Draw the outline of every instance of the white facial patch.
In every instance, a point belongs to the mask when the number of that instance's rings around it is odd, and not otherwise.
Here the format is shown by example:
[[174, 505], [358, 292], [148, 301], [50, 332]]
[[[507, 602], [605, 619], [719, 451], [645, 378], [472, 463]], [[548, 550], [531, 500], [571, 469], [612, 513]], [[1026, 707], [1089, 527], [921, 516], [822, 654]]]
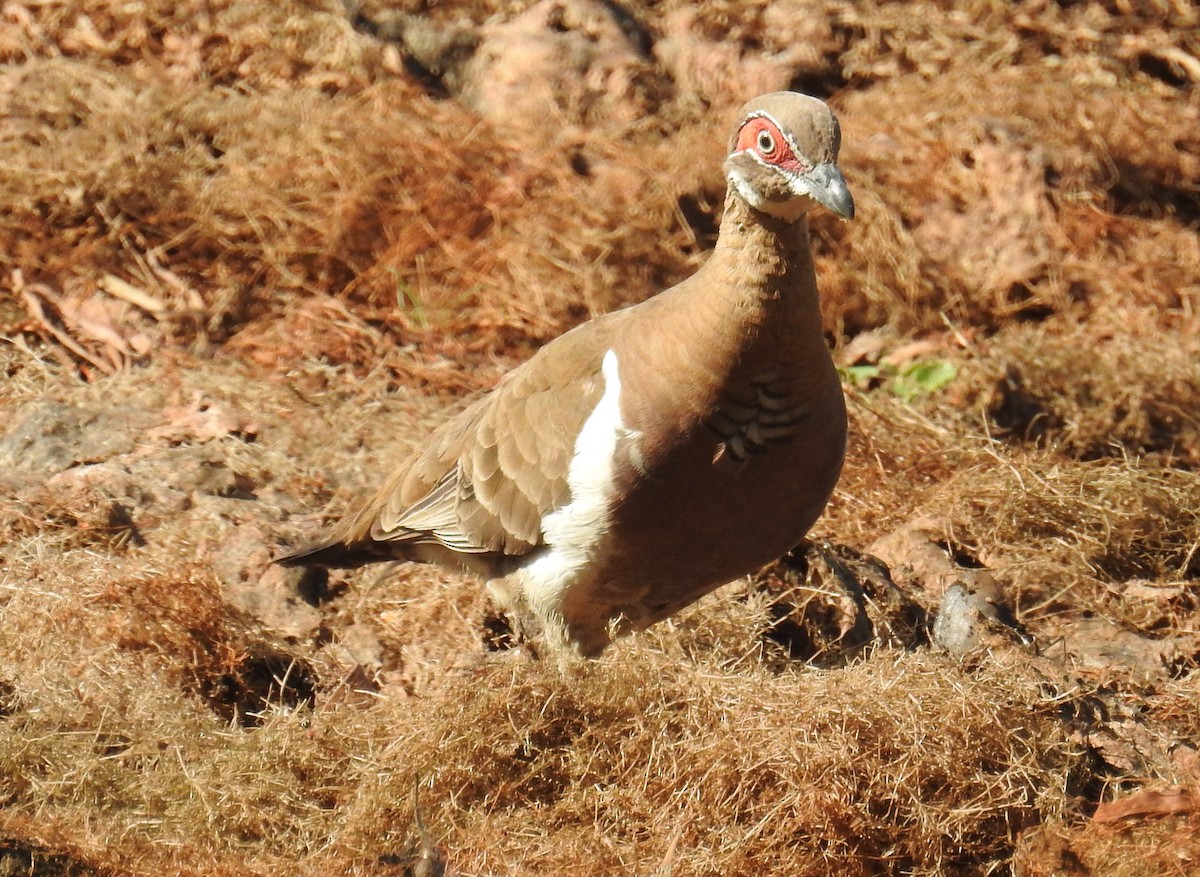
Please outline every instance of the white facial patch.
[[[730, 167], [728, 175], [740, 197], [754, 209], [788, 222], [794, 222], [806, 213], [809, 207], [808, 198], [794, 198], [782, 201], [773, 201], [762, 198], [749, 182], [740, 168]], [[763, 162], [751, 153], [753, 157], [761, 163]]]
[[[741, 170], [737, 168], [730, 168], [728, 177], [738, 193], [752, 208], [790, 223], [795, 221], [807, 212], [809, 205], [807, 182], [802, 178], [789, 177], [788, 187], [796, 196], [805, 196], [779, 201], [772, 201], [764, 198], [754, 188]], [[757, 111], [747, 116], [742, 125], [756, 118], [766, 118], [783, 138], [792, 155], [805, 160], [795, 141], [784, 127], [770, 114], [764, 111]], [[751, 148], [740, 152], [773, 172], [784, 173], [780, 169], [763, 158], [756, 150]]]
[[763, 210], [763, 200], [758, 193], [751, 185], [740, 168], [730, 167], [728, 176], [741, 198], [752, 207], [757, 210]]

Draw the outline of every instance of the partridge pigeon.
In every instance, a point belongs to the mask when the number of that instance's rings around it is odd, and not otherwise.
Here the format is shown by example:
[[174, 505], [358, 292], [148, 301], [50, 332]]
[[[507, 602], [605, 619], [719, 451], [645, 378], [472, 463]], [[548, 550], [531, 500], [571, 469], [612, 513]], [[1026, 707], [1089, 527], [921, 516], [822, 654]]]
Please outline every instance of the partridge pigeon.
[[433, 432], [387, 479], [379, 491], [317, 544], [279, 558], [282, 564], [351, 567], [379, 560], [429, 561], [474, 571], [522, 628], [531, 625], [585, 656], [598, 656], [615, 633], [646, 628], [715, 589], [776, 559], [799, 542], [823, 510], [840, 475], [848, 425], [840, 382], [824, 340], [807, 219], [814, 208], [852, 219], [854, 203], [836, 162], [840, 143], [839, 123], [823, 101], [793, 92], [763, 94], [741, 110], [724, 165], [728, 186], [718, 241], [708, 260], [694, 275], [645, 302], [598, 317], [563, 334], [505, 377], [490, 393]]

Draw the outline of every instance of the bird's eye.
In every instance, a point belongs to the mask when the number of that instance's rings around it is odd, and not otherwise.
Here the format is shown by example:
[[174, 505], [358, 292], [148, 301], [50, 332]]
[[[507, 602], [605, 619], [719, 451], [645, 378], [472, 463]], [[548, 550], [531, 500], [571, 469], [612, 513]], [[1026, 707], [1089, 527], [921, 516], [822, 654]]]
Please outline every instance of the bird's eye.
[[757, 136], [757, 147], [762, 154], [768, 155], [774, 151], [775, 147], [775, 142], [774, 138], [770, 132], [766, 130], [761, 130]]

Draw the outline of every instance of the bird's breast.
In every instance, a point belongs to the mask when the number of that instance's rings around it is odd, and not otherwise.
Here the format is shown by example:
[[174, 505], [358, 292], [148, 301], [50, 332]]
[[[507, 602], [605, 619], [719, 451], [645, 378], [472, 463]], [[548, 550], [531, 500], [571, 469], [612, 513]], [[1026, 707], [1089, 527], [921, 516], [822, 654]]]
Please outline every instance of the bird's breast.
[[676, 420], [684, 428], [670, 437], [650, 428], [633, 432], [624, 445], [617, 448], [620, 493], [612, 505], [605, 548], [618, 557], [633, 558], [644, 568], [615, 574], [683, 588], [706, 588], [746, 573], [784, 553], [800, 540], [822, 511], [837, 480], [845, 450], [846, 416], [840, 385], [830, 367], [831, 377], [817, 384], [788, 381], [784, 375], [766, 371], [753, 373], [745, 383], [714, 395], [710, 408]]

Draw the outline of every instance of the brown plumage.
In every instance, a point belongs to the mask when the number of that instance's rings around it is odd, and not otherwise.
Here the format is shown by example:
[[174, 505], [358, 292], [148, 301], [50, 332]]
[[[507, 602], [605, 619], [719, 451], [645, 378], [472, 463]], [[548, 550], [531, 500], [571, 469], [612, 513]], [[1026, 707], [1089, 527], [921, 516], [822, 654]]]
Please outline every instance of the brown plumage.
[[729, 581], [773, 560], [798, 542], [821, 513], [837, 480], [844, 452], [846, 419], [840, 384], [824, 341], [805, 214], [817, 203], [848, 219], [854, 206], [835, 162], [839, 145], [838, 122], [822, 101], [782, 91], [760, 97], [744, 107], [725, 165], [729, 188], [716, 249], [698, 273], [652, 299], [583, 324], [548, 344], [483, 398], [436, 431], [356, 514], [337, 524], [328, 539], [279, 562], [350, 566], [381, 559], [423, 560], [467, 567], [486, 578], [493, 592], [523, 623], [532, 620], [585, 655], [597, 655], [610, 640], [610, 629], [643, 629]]

